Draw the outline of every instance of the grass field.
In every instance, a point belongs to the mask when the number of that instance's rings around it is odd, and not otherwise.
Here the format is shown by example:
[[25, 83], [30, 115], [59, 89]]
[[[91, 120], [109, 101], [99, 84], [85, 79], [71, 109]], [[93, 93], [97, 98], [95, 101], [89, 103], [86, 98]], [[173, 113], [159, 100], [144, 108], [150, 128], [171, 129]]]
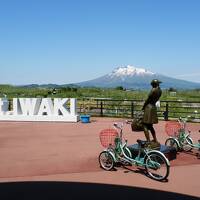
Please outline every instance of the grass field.
[[[64, 87], [53, 89], [55, 88], [32, 88], [20, 87], [8, 85], [0, 85], [0, 97], [4, 97], [6, 94], [7, 98], [12, 98], [16, 97], [20, 98], [31, 97], [61, 97], [80, 98], [78, 99], [85, 98], [91, 98], [89, 97], [98, 98], [102, 98], [123, 99], [139, 99], [141, 100], [146, 99], [147, 96], [149, 91], [137, 90], [133, 91], [120, 89], [120, 87], [112, 89], [98, 88], [84, 88]], [[163, 90], [161, 100], [172, 100], [195, 101], [200, 101], [200, 89], [195, 89], [197, 90], [183, 90], [177, 91], [172, 95], [169, 90]]]

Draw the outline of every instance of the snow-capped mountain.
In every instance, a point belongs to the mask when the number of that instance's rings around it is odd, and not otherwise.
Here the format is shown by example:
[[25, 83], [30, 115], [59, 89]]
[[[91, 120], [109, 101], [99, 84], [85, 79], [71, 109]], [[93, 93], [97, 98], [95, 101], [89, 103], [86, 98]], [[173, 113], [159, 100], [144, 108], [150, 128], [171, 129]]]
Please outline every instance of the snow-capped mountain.
[[169, 88], [171, 87], [179, 89], [191, 89], [200, 88], [200, 83], [196, 83], [182, 80], [173, 78], [163, 75], [152, 72], [144, 68], [139, 68], [130, 65], [126, 66], [122, 66], [115, 69], [110, 73], [101, 77], [92, 80], [79, 83], [75, 84], [84, 87], [96, 87], [113, 88], [119, 86], [121, 86], [127, 89], [147, 89], [151, 88], [151, 87], [150, 83], [152, 79], [158, 79], [162, 81], [161, 87], [164, 88]]
[[129, 65], [125, 67], [119, 67], [112, 71], [109, 75], [111, 77], [118, 76], [116, 77], [131, 76], [143, 76], [156, 74], [152, 72], [142, 68], [137, 68], [133, 66]]

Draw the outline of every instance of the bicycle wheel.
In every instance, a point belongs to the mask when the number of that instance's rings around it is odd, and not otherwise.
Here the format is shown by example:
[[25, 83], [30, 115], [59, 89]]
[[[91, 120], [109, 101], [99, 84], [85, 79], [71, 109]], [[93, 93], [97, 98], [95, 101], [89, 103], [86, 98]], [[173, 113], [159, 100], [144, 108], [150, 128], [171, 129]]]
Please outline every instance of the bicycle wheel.
[[170, 147], [174, 147], [176, 150], [177, 152], [179, 150], [179, 146], [177, 142], [174, 138], [169, 138], [165, 141], [165, 145]]
[[187, 152], [192, 150], [192, 146], [193, 142], [191, 138], [192, 137], [187, 136], [186, 138], [182, 143], [182, 149]]
[[156, 180], [161, 181], [167, 178], [169, 174], [169, 169], [170, 167], [167, 162], [167, 158], [163, 156], [163, 155], [158, 152], [149, 152], [145, 157], [144, 162], [146, 171], [148, 175], [149, 176], [153, 179]]
[[110, 170], [114, 167], [114, 160], [111, 154], [107, 151], [104, 151], [100, 153], [99, 158], [99, 163], [101, 167], [105, 170], [109, 171]]

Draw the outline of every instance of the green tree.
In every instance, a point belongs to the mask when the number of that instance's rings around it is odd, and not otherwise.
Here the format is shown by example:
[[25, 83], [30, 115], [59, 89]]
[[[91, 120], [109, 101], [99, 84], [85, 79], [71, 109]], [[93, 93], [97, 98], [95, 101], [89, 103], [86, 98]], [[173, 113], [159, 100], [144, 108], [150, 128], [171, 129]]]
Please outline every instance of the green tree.
[[119, 90], [123, 90], [125, 89], [121, 86], [118, 86], [114, 89]]

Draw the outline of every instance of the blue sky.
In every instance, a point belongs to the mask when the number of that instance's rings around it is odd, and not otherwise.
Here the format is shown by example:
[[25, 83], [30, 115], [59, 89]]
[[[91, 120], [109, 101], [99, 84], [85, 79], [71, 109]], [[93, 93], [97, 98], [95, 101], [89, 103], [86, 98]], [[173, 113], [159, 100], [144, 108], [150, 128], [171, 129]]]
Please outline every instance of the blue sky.
[[66, 83], [73, 83], [93, 79], [111, 72], [115, 67], [126, 65], [132, 65], [145, 68], [151, 71], [174, 77], [200, 82], [200, 0], [84, 0], [0, 0], [0, 64], [1, 74], [0, 83], [8, 84], [53, 83], [61, 84]]

